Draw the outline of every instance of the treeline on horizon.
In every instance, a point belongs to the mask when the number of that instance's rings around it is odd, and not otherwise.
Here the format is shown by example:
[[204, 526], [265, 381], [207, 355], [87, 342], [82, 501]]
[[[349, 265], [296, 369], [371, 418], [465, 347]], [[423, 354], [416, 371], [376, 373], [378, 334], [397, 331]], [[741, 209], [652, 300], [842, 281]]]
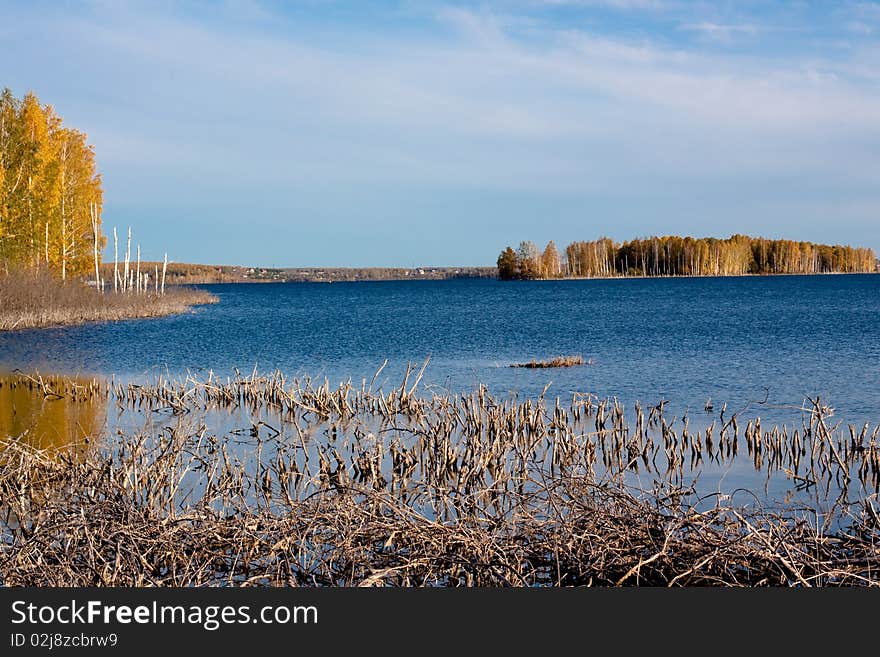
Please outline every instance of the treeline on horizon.
[[517, 250], [509, 246], [498, 256], [497, 265], [499, 279], [506, 280], [593, 277], [654, 276], [721, 276], [761, 274], [867, 273], [876, 271], [877, 261], [873, 249], [838, 245], [817, 244], [808, 242], [734, 235], [727, 239], [669, 236], [644, 238], [618, 243], [608, 238], [571, 242], [562, 253], [551, 240], [542, 252], [532, 241], [521, 242]]
[[94, 270], [96, 240], [99, 259], [106, 240], [101, 232], [102, 186], [96, 167], [94, 151], [84, 132], [64, 126], [61, 118], [50, 105], [42, 105], [34, 93], [28, 93], [19, 101], [7, 87], [0, 95], [0, 266], [7, 272], [27, 268], [46, 268], [61, 278], [80, 276]]

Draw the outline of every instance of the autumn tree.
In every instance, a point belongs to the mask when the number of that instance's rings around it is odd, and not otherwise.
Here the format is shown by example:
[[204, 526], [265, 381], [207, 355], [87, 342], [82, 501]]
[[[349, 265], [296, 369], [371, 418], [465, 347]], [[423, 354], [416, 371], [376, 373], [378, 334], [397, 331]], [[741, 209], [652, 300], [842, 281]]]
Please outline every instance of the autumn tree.
[[541, 261], [539, 249], [535, 243], [530, 241], [524, 241], [520, 243], [517, 253], [518, 266], [520, 278], [528, 280], [531, 279], [536, 279], [541, 277]]
[[518, 267], [518, 261], [516, 253], [509, 245], [499, 256], [497, 261], [498, 275], [501, 280], [510, 280], [518, 278], [519, 274]]
[[561, 275], [561, 261], [559, 253], [555, 243], [551, 240], [547, 245], [541, 256], [541, 278], [555, 278]]
[[41, 105], [35, 94], [29, 93], [20, 101], [7, 88], [0, 95], [0, 258], [5, 269], [28, 267], [46, 267], [63, 278], [85, 274], [92, 267], [96, 240], [99, 251], [106, 241], [100, 230], [100, 210], [102, 203], [101, 180], [96, 168], [94, 152], [84, 133], [65, 127], [50, 105]]
[[754, 274], [798, 274], [874, 272], [877, 268], [876, 255], [872, 249], [838, 245], [826, 245], [788, 240], [774, 240], [737, 234], [725, 239], [670, 236], [656, 236], [632, 240], [619, 244], [606, 237], [591, 241], [574, 241], [565, 248], [565, 270], [563, 274], [558, 251], [551, 241], [540, 257], [536, 257], [537, 250], [531, 242], [522, 242], [517, 255], [522, 278], [553, 277], [562, 275], [578, 277], [649, 276], [724, 276]]

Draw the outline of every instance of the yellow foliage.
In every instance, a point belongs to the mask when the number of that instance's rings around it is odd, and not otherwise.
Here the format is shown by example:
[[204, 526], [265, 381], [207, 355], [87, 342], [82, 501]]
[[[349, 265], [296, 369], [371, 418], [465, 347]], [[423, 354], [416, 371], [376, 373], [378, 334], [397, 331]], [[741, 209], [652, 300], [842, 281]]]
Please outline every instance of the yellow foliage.
[[734, 235], [727, 239], [668, 236], [637, 239], [617, 244], [608, 238], [573, 242], [566, 247], [564, 259], [560, 257], [552, 240], [540, 257], [541, 267], [531, 267], [529, 257], [522, 246], [516, 255], [509, 247], [499, 258], [499, 277], [504, 278], [605, 277], [624, 276], [722, 276], [760, 274], [862, 273], [876, 271], [876, 255], [872, 249], [750, 237], [742, 235]]
[[100, 220], [96, 237], [89, 209], [91, 204], [102, 205], [101, 177], [97, 172], [94, 152], [84, 133], [63, 126], [62, 120], [49, 105], [41, 105], [35, 94], [29, 93], [20, 101], [7, 88], [0, 96], [0, 258], [4, 269], [44, 267], [64, 277], [86, 274], [94, 267], [94, 242], [97, 237], [100, 250], [106, 241], [100, 230]]

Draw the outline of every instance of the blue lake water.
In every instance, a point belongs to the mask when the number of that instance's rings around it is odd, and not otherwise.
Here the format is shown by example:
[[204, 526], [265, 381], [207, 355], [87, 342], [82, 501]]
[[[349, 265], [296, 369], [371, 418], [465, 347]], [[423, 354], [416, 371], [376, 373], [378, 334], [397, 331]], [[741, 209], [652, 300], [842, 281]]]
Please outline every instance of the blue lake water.
[[[674, 409], [701, 413], [709, 397], [718, 409], [724, 401], [737, 410], [751, 400], [768, 400], [755, 411], [763, 417], [791, 418], [790, 410], [774, 407], [800, 405], [807, 396], [819, 396], [848, 422], [880, 421], [880, 276], [872, 275], [803, 276], [502, 282], [491, 280], [409, 281], [318, 284], [243, 284], [203, 286], [221, 298], [218, 304], [198, 308], [189, 315], [0, 334], [0, 369], [50, 372], [114, 374], [123, 379], [212, 370], [216, 373], [279, 369], [289, 375], [309, 375], [332, 380], [370, 378], [386, 358], [390, 361], [380, 380], [397, 384], [407, 363], [431, 358], [424, 382], [457, 391], [485, 383], [494, 394], [538, 395], [549, 382], [549, 394], [565, 397], [576, 391], [616, 397], [626, 403], [668, 400]], [[566, 369], [529, 370], [508, 368], [511, 363], [562, 354], [581, 354], [594, 364]]]

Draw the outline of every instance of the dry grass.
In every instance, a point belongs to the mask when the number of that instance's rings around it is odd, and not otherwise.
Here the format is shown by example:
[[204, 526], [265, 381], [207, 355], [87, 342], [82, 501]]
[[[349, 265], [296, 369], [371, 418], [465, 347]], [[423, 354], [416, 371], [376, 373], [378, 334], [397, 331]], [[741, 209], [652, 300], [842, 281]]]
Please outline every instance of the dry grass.
[[[158, 432], [122, 433], [102, 448], [57, 455], [13, 441], [0, 454], [0, 586], [202, 586], [206, 585], [329, 586], [562, 586], [569, 585], [880, 586], [880, 529], [875, 494], [846, 495], [848, 472], [868, 468], [877, 488], [877, 436], [841, 436], [828, 426], [817, 402], [803, 425], [810, 434], [784, 440], [800, 444], [801, 472], [838, 481], [845, 490], [820, 515], [811, 509], [766, 510], [754, 502], [735, 504], [721, 493], [697, 501], [689, 487], [658, 479], [649, 491], [626, 486], [623, 473], [664, 453], [679, 465], [686, 448], [719, 459], [740, 437], [699, 436], [673, 432], [658, 406], [623, 435], [615, 408], [591, 398], [575, 397], [570, 410], [532, 399], [522, 403], [494, 399], [482, 388], [471, 395], [423, 397], [415, 392], [420, 378], [413, 369], [399, 388], [386, 392], [344, 383], [337, 388], [274, 376], [116, 386], [105, 391], [121, 404], [157, 413], [171, 411], [178, 421]], [[245, 434], [212, 434], [198, 412], [209, 407], [273, 409], [291, 434], [260, 420]], [[769, 462], [780, 437], [749, 425], [746, 441], [752, 458], [759, 450]], [[52, 396], [77, 388], [32, 377], [23, 382]], [[645, 442], [649, 425], [662, 429], [662, 442], [655, 447]], [[578, 414], [596, 426], [596, 432], [576, 431]], [[859, 450], [840, 451], [841, 439]], [[603, 464], [601, 476], [592, 471], [596, 462]]]
[[[262, 585], [331, 586], [408, 585], [419, 586], [652, 585], [796, 586], [880, 584], [880, 526], [869, 504], [847, 511], [845, 529], [829, 532], [809, 513], [776, 514], [721, 504], [705, 512], [681, 504], [671, 490], [645, 496], [616, 485], [563, 476], [539, 484], [529, 493], [507, 492], [493, 505], [491, 487], [468, 494], [416, 486], [406, 500], [366, 484], [330, 487], [302, 499], [284, 494], [296, 474], [270, 462], [258, 473], [248, 471], [225, 453], [231, 447], [204, 434], [172, 434], [165, 439], [132, 437], [122, 446], [122, 459], [93, 453], [83, 461], [51, 459], [23, 448], [6, 452], [0, 484], [10, 528], [0, 546], [0, 582], [5, 586], [145, 586]], [[187, 467], [204, 473], [206, 486], [182, 506], [175, 501]], [[418, 509], [419, 502], [445, 506], [443, 519]], [[253, 494], [262, 501], [246, 503]]]
[[155, 317], [185, 312], [194, 305], [213, 303], [217, 301], [216, 297], [202, 290], [187, 288], [169, 288], [164, 296], [152, 293], [138, 295], [130, 294], [115, 294], [110, 291], [103, 293], [78, 281], [62, 282], [44, 272], [23, 272], [0, 276], [0, 331], [71, 325], [89, 322]]
[[510, 365], [510, 367], [517, 368], [530, 368], [534, 369], [553, 368], [561, 368], [592, 364], [591, 360], [585, 361], [581, 355], [572, 355], [570, 356], [561, 356], [548, 360], [537, 361], [533, 359], [532, 361], [523, 363], [515, 363]]

